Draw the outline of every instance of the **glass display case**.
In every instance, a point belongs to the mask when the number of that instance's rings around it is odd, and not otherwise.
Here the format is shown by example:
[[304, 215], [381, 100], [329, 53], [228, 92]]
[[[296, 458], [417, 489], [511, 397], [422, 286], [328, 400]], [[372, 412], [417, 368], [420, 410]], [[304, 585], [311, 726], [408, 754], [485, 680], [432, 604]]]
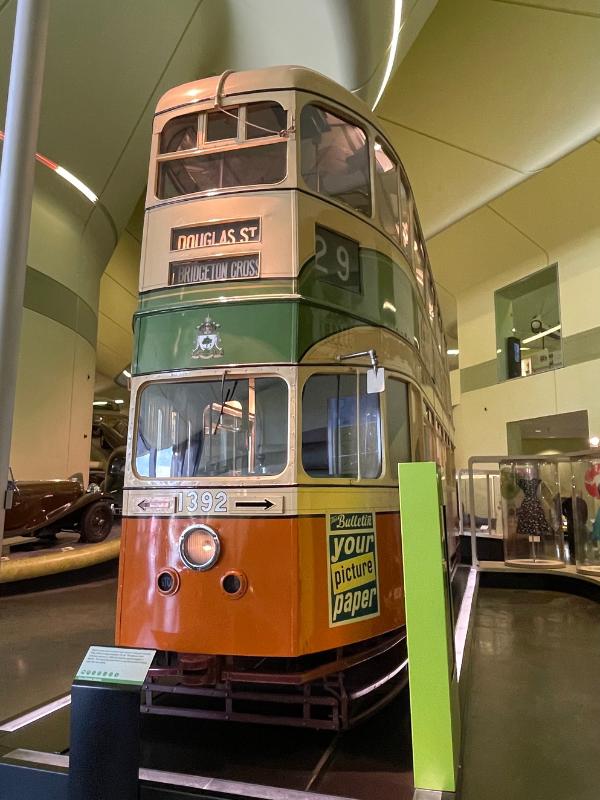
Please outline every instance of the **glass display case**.
[[[500, 476], [498, 471], [482, 470], [473, 470], [476, 533], [480, 535], [485, 535], [501, 537], [503, 532], [500, 486]], [[458, 490], [462, 525], [460, 530], [461, 534], [470, 533], [471, 525], [469, 485], [469, 475], [468, 470], [461, 470], [458, 475]]]
[[[571, 508], [565, 508], [568, 529], [570, 522], [574, 540], [576, 568], [578, 572], [600, 576], [600, 458], [582, 458], [572, 461], [573, 483], [573, 493], [571, 501]], [[567, 519], [571, 513], [571, 520]]]
[[562, 518], [558, 464], [554, 462], [533, 459], [528, 462], [506, 460], [500, 462], [500, 489], [502, 497], [504, 539], [504, 556], [506, 565], [533, 568], [560, 568], [565, 567]]

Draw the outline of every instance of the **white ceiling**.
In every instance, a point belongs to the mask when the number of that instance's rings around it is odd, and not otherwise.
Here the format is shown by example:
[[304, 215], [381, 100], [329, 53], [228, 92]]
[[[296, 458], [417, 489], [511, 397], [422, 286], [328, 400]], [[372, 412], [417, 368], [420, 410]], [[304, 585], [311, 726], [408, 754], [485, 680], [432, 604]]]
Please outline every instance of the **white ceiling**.
[[[594, 139], [557, 162], [461, 220], [430, 240], [428, 248], [437, 279], [455, 295], [478, 283], [483, 282], [514, 267], [522, 273], [525, 265], [531, 273], [554, 261], [561, 248], [599, 227], [600, 223], [600, 141]], [[570, 315], [577, 315], [577, 309], [565, 307], [562, 311], [563, 324]], [[592, 302], [592, 297], [586, 296], [581, 302]]]
[[411, 49], [399, 67], [378, 110], [406, 166], [414, 188], [425, 233], [433, 235], [600, 133], [600, 3], [596, 0], [440, 0]]

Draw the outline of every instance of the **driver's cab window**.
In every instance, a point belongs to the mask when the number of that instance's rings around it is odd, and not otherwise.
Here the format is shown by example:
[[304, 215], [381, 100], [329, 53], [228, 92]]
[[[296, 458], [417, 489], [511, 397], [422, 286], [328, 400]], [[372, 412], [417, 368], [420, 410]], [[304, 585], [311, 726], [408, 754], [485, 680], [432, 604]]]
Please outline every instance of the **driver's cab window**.
[[310, 377], [304, 387], [302, 403], [302, 461], [304, 469], [310, 476], [320, 478], [363, 478], [372, 479], [380, 476], [382, 465], [381, 421], [379, 394], [366, 394], [366, 373], [353, 373], [339, 374], [318, 374]]

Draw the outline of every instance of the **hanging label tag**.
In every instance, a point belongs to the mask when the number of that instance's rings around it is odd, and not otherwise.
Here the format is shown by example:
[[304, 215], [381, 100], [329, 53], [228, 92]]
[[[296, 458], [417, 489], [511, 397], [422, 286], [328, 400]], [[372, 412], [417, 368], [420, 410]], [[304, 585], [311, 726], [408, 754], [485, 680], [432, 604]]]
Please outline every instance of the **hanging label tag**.
[[385, 376], [383, 368], [379, 367], [376, 370], [372, 368], [367, 371], [367, 394], [382, 393], [385, 389]]

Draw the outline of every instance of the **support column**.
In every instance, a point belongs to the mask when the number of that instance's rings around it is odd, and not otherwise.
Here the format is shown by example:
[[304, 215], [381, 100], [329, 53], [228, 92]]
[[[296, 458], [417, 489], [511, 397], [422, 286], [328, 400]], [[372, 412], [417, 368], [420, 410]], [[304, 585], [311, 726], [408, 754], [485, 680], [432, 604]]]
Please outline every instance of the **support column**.
[[49, 0], [18, 0], [8, 97], [5, 136], [0, 174], [0, 546], [4, 524], [4, 501], [7, 485], [20, 338], [28, 243], [35, 168], [35, 154], [38, 132], [49, 13]]

